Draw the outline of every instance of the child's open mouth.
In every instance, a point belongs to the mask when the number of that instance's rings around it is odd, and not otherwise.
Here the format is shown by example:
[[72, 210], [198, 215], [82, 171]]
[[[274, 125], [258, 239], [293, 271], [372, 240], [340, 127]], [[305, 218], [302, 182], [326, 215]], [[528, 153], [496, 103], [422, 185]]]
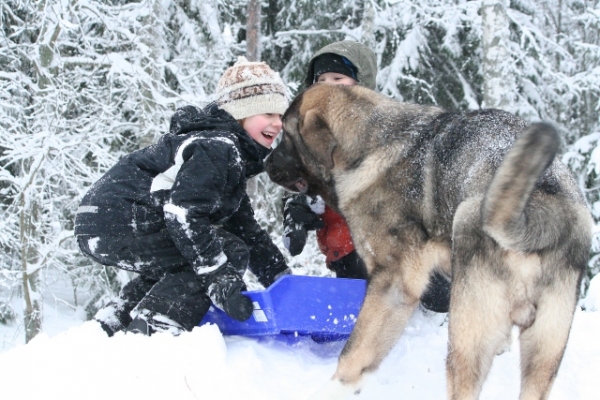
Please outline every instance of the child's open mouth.
[[276, 133], [266, 132], [261, 132], [262, 134], [267, 140], [272, 141], [275, 139], [276, 135]]

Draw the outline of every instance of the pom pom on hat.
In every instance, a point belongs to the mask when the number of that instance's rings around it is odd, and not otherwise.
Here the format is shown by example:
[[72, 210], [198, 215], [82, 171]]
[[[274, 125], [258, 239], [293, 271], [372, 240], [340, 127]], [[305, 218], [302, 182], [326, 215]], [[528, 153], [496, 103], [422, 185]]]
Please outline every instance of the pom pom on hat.
[[220, 107], [238, 120], [255, 115], [268, 113], [283, 114], [288, 106], [285, 85], [277, 72], [273, 71], [265, 62], [249, 62], [245, 57], [240, 56], [235, 64], [224, 72], [217, 85], [217, 102]]

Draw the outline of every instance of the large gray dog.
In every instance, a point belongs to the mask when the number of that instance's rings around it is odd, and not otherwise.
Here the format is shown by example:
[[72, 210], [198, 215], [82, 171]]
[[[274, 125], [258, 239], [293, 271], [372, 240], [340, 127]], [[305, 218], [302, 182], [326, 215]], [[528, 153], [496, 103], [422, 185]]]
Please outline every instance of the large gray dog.
[[520, 328], [521, 369], [521, 399], [547, 399], [562, 358], [590, 249], [592, 220], [578, 187], [566, 167], [554, 158], [559, 146], [558, 134], [549, 124], [528, 124], [512, 114], [493, 109], [454, 114], [439, 108], [397, 102], [368, 89], [320, 84], [310, 88], [296, 98], [284, 116], [284, 138], [266, 162], [270, 179], [288, 189], [322, 197], [346, 218], [359, 254], [365, 261], [369, 275], [367, 293], [354, 329], [341, 354], [335, 375], [315, 397], [326, 399], [342, 398], [360, 390], [364, 374], [375, 371], [397, 340], [425, 290], [432, 272], [438, 270], [452, 278], [447, 366], [448, 397], [452, 399], [477, 399], [495, 355], [507, 345], [513, 324]]

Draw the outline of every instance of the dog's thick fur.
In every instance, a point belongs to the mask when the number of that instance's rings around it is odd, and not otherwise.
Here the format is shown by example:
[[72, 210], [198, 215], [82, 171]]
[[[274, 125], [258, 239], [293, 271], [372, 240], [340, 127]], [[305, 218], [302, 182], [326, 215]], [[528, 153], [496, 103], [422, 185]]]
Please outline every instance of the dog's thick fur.
[[331, 399], [359, 391], [364, 374], [376, 370], [401, 333], [426, 288], [431, 273], [437, 269], [452, 278], [447, 367], [448, 398], [476, 400], [496, 354], [507, 344], [513, 324], [520, 328], [521, 368], [521, 399], [546, 399], [557, 373], [567, 341], [581, 281], [589, 254], [592, 221], [579, 189], [566, 167], [554, 158], [560, 143], [557, 133], [550, 125], [541, 123], [530, 125], [512, 114], [493, 109], [454, 114], [435, 107], [400, 103], [365, 88], [316, 84], [296, 98], [284, 116], [284, 137], [267, 161], [267, 172], [273, 181], [291, 190], [321, 196], [347, 219], [357, 248], [369, 271], [368, 290], [354, 330], [344, 348], [334, 377], [315, 397]]

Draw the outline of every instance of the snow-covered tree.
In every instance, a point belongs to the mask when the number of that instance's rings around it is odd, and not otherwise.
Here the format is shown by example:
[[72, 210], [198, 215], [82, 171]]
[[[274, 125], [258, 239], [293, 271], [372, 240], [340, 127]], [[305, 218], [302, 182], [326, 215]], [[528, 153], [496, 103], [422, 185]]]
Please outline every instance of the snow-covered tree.
[[[42, 322], [42, 293], [52, 293], [56, 281], [74, 288], [69, 304], [86, 309], [89, 314], [129, 279], [129, 275], [95, 265], [80, 255], [72, 233], [77, 206], [86, 189], [124, 154], [150, 143], [167, 130], [171, 114], [177, 107], [188, 104], [203, 106], [210, 101], [221, 73], [239, 56], [247, 53], [248, 0], [5, 0], [0, 2], [0, 233], [0, 322], [14, 314], [7, 301], [21, 292], [27, 302], [26, 336], [32, 338]], [[485, 106], [502, 107], [529, 120], [552, 120], [562, 133], [567, 151], [564, 158], [578, 177], [596, 221], [600, 221], [600, 154], [598, 150], [600, 79], [600, 5], [592, 0], [271, 0], [262, 2], [258, 55], [285, 78], [292, 98], [302, 88], [308, 59], [325, 44], [344, 39], [366, 42], [378, 56], [378, 90], [399, 100], [440, 105], [449, 109], [475, 109]], [[281, 248], [281, 190], [263, 174], [256, 179], [257, 195], [252, 198], [257, 217]], [[315, 240], [310, 239], [302, 256], [287, 260], [299, 273], [326, 274]], [[595, 236], [588, 276], [600, 273], [600, 240]]]
[[514, 77], [516, 71], [513, 67], [513, 61], [509, 54], [509, 25], [507, 13], [509, 0], [483, 0], [481, 9], [482, 21], [482, 53], [483, 97], [483, 107], [490, 108], [497, 108], [509, 111], [518, 111], [515, 93], [517, 93]]
[[42, 321], [41, 296], [51, 279], [72, 281], [75, 294], [81, 294], [84, 304], [75, 295], [70, 304], [85, 307], [91, 314], [104, 297], [118, 289], [125, 277], [108, 268], [101, 268], [80, 256], [72, 232], [76, 208], [86, 189], [123, 155], [149, 143], [168, 128], [168, 118], [178, 105], [193, 103], [202, 105], [209, 101], [207, 93], [212, 93], [215, 80], [222, 72], [231, 55], [218, 28], [213, 31], [205, 29], [217, 16], [202, 11], [210, 10], [210, 3], [199, 1], [176, 2], [162, 1], [9, 1], [0, 4], [2, 23], [0, 42], [0, 186], [0, 245], [3, 249], [0, 259], [4, 287], [13, 290], [20, 283], [26, 303], [25, 325], [27, 341], [36, 335]]

